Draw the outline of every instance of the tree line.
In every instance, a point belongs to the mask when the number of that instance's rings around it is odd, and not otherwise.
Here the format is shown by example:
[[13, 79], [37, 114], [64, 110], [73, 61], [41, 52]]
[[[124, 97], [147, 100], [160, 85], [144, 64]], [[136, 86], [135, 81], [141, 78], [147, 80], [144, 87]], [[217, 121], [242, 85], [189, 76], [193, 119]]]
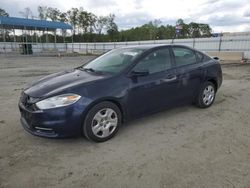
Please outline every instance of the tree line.
[[[34, 15], [30, 8], [26, 7], [24, 10], [19, 12], [21, 16], [27, 19], [36, 19], [43, 20], [56, 21], [68, 23], [73, 26], [73, 34], [74, 42], [102, 42], [125, 41], [155, 40], [166, 39], [172, 39], [173, 37], [180, 38], [188, 38], [211, 37], [211, 28], [208, 24], [191, 22], [192, 23], [185, 23], [183, 19], [178, 19], [175, 26], [170, 24], [164, 25], [161, 21], [156, 19], [140, 26], [134, 27], [130, 29], [124, 30], [118, 30], [118, 26], [115, 21], [116, 18], [114, 14], [110, 14], [105, 16], [98, 16], [88, 11], [81, 7], [79, 8], [72, 8], [65, 12], [61, 11], [57, 8], [50, 7], [44, 6], [38, 6], [37, 9], [38, 15]], [[0, 16], [10, 16], [5, 10], [0, 8]], [[178, 34], [176, 34], [176, 25], [181, 26], [182, 28]], [[62, 42], [62, 35], [57, 35], [58, 42]], [[49, 39], [53, 41], [53, 35], [49, 33]], [[70, 37], [66, 37], [66, 43], [71, 41]], [[42, 40], [45, 40], [45, 36], [40, 36]], [[30, 35], [29, 38], [33, 38]]]

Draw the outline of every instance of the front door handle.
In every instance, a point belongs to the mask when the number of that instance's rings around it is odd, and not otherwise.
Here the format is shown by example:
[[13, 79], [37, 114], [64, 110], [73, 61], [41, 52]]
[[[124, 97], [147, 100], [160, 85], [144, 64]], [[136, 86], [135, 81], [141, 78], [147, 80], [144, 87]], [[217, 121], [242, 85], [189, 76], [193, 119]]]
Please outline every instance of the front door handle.
[[162, 82], [169, 82], [173, 81], [177, 79], [177, 76], [172, 75], [170, 76], [166, 77], [168, 78], [161, 79]]

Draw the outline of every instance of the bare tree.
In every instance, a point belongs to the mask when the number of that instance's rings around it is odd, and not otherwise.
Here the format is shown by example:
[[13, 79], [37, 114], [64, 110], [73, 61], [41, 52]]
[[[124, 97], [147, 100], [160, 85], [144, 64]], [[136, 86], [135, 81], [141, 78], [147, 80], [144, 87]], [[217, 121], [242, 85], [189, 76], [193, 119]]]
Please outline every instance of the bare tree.
[[[7, 35], [8, 37], [10, 30], [6, 29], [3, 29], [1, 26], [0, 28], [0, 36], [3, 36], [3, 40], [4, 42]], [[0, 16], [3, 16], [8, 17], [9, 15], [4, 9], [0, 8]]]
[[62, 22], [68, 22], [68, 17], [67, 13], [62, 12], [59, 16], [59, 21]]
[[72, 9], [67, 11], [68, 16], [70, 24], [71, 23], [73, 27], [73, 35], [75, 35], [75, 30], [78, 24], [78, 20], [77, 16], [78, 18], [79, 9], [77, 8], [72, 8]]
[[88, 12], [84, 10], [82, 9], [84, 8], [80, 8], [79, 11], [77, 19], [78, 19], [78, 25], [83, 31], [83, 33], [87, 33], [88, 32], [92, 33], [95, 30], [93, 29], [96, 21], [96, 16], [92, 13]]
[[48, 7], [46, 6], [38, 6], [37, 11], [38, 9], [38, 16], [40, 20], [46, 20], [48, 16]]
[[30, 8], [28, 7], [27, 7], [23, 10], [25, 11], [21, 11], [19, 12], [23, 17], [27, 19], [31, 18], [31, 19], [35, 18], [33, 16], [33, 14]]
[[108, 17], [106, 16], [100, 16], [98, 17], [97, 18], [95, 24], [95, 26], [94, 26], [97, 33], [100, 35], [107, 24], [108, 22]]
[[60, 10], [59, 10], [56, 8], [48, 7], [47, 12], [47, 14], [48, 18], [49, 18], [53, 21], [59, 21], [60, 19], [60, 14], [61, 14]]
[[108, 17], [107, 26], [107, 32], [109, 36], [110, 36], [113, 41], [115, 37], [118, 33], [118, 27], [116, 23], [114, 22], [115, 18], [115, 15], [114, 14], [110, 14]]

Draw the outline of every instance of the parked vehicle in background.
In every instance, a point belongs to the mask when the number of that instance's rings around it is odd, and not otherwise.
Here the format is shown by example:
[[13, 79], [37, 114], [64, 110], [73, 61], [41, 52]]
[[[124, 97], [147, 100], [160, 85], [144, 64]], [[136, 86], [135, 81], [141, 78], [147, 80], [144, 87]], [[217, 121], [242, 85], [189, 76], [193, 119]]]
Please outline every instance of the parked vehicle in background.
[[35, 135], [47, 137], [60, 137], [73, 136], [78, 134], [82, 134], [90, 140], [101, 142], [105, 141], [113, 137], [117, 132], [121, 124], [128, 120], [173, 107], [190, 103], [195, 103], [198, 107], [205, 108], [209, 107], [213, 104], [217, 91], [221, 85], [222, 81], [222, 73], [220, 65], [218, 61], [197, 50], [181, 45], [151, 45], [149, 46], [140, 46], [117, 49], [111, 51], [93, 60], [86, 64], [71, 70], [58, 73], [47, 76], [39, 80], [23, 91], [20, 98], [19, 107], [21, 114], [21, 122], [24, 128], [29, 132]]

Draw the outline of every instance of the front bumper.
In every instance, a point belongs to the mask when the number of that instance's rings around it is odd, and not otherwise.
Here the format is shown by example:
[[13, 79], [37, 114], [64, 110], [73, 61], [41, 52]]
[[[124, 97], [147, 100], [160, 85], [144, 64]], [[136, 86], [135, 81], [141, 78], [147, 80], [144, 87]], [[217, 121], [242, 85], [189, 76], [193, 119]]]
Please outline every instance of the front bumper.
[[65, 107], [45, 110], [37, 110], [33, 111], [27, 108], [19, 101], [19, 108], [21, 115], [21, 123], [25, 130], [34, 135], [44, 137], [52, 138], [65, 137], [69, 137], [76, 136], [81, 134], [81, 126], [83, 122], [84, 118], [84, 113], [86, 108], [82, 105], [80, 101], [76, 103]]

